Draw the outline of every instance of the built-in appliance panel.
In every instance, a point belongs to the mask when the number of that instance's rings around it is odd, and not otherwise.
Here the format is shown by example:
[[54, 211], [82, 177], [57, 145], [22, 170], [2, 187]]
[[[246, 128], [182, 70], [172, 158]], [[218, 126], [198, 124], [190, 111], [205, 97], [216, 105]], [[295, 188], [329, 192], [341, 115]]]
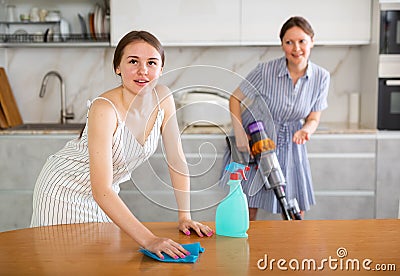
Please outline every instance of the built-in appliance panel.
[[378, 96], [378, 129], [383, 130], [400, 130], [400, 0], [380, 0], [380, 22], [379, 33], [379, 60], [378, 75], [379, 79]]
[[378, 111], [378, 129], [383, 130], [400, 130], [400, 78], [380, 78], [379, 81]]
[[379, 54], [400, 54], [400, 1], [397, 3], [382, 3], [380, 7], [380, 31], [379, 38], [380, 36]]
[[379, 66], [378, 70], [379, 78], [395, 78], [400, 77], [400, 54], [396, 55], [392, 54], [390, 55], [379, 55]]

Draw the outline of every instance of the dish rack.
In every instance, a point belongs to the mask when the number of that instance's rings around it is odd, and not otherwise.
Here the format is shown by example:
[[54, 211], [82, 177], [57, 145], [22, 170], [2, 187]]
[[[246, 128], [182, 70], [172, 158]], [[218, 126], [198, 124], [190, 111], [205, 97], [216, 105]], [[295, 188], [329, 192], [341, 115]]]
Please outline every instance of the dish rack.
[[66, 36], [60, 33], [55, 33], [50, 35], [42, 34], [0, 34], [0, 43], [63, 43], [68, 42], [68, 43], [91, 42], [108, 42], [110, 38], [110, 33], [94, 34], [89, 33], [85, 34], [69, 34]]
[[29, 44], [33, 43], [37, 44], [41, 43], [46, 44], [50, 43], [54, 44], [67, 43], [89, 43], [110, 42], [110, 37], [109, 30], [106, 32], [96, 31], [93, 27], [88, 29], [82, 27], [82, 32], [78, 33], [69, 33], [68, 27], [65, 29], [63, 25], [66, 23], [63, 19], [59, 21], [29, 22], [21, 22], [23, 21], [12, 22], [0, 21], [0, 43], [9, 44]]

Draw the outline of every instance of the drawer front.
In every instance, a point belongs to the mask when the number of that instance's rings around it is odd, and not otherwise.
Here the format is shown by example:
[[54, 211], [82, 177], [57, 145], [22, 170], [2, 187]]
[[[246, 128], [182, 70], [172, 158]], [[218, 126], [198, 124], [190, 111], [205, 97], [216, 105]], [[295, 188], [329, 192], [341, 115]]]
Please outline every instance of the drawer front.
[[323, 157], [309, 157], [314, 187], [315, 190], [375, 190], [375, 160], [374, 156], [367, 157], [353, 156], [331, 156], [327, 154]]
[[307, 148], [309, 153], [376, 153], [376, 139], [375, 135], [366, 135], [349, 134], [345, 135], [327, 134], [326, 135], [320, 134], [315, 134], [307, 144]]
[[305, 219], [370, 219], [375, 218], [375, 200], [374, 196], [364, 195], [366, 196], [354, 196], [350, 195], [346, 196], [338, 195], [320, 195], [316, 194], [316, 205], [312, 206], [310, 210], [305, 215]]

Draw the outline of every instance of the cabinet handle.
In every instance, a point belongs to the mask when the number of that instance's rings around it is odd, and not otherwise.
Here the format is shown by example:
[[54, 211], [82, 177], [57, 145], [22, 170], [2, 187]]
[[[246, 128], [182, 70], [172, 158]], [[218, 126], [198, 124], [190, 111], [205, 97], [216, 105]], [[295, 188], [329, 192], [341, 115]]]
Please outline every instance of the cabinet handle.
[[387, 80], [386, 83], [387, 86], [400, 86], [400, 80]]

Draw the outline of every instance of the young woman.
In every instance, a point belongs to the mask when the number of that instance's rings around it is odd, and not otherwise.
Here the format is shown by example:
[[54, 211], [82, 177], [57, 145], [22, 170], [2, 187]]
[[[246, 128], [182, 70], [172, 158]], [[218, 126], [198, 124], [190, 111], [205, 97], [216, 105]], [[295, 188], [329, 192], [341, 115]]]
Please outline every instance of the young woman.
[[[302, 211], [308, 210], [315, 202], [312, 185], [311, 173], [305, 144], [316, 130], [320, 120], [321, 111], [327, 108], [327, 98], [330, 79], [329, 72], [313, 63], [309, 59], [314, 43], [313, 39], [314, 35], [313, 29], [306, 19], [296, 16], [288, 19], [281, 28], [280, 34], [281, 46], [285, 56], [265, 63], [258, 64], [234, 92], [230, 98], [230, 110], [233, 118], [232, 122], [237, 146], [240, 151], [250, 151], [247, 130], [247, 126], [254, 120], [247, 108], [242, 114], [241, 104], [246, 98], [253, 99], [257, 93], [265, 102], [271, 114], [273, 121], [264, 123], [273, 123], [277, 134], [276, 149], [276, 154], [287, 183], [286, 188], [286, 195], [288, 200], [296, 198]], [[248, 180], [243, 182], [243, 189], [248, 198], [250, 220], [255, 220], [258, 208], [262, 208], [273, 213], [280, 213], [280, 208], [274, 193], [270, 190], [262, 189], [254, 195], [249, 193], [251, 185], [262, 186], [262, 179], [256, 172], [256, 166], [252, 165], [247, 175]], [[228, 154], [225, 154], [225, 162], [229, 162]], [[269, 120], [269, 115], [264, 117]]]
[[80, 137], [67, 143], [65, 147], [55, 154], [49, 157], [37, 180], [33, 198], [33, 212], [31, 226], [93, 222], [113, 222], [143, 247], [155, 253], [162, 259], [162, 251], [174, 258], [184, 257], [188, 252], [177, 243], [169, 239], [156, 236], [135, 217], [118, 195], [120, 183], [128, 180], [132, 171], [151, 156], [156, 149], [160, 135], [162, 135], [171, 177], [179, 210], [178, 214], [179, 230], [189, 236], [191, 228], [200, 236], [210, 236], [214, 233], [211, 228], [198, 222], [191, 220], [189, 196], [190, 182], [187, 166], [180, 141], [179, 131], [175, 116], [175, 106], [173, 98], [168, 88], [150, 83], [161, 75], [164, 64], [164, 51], [159, 41], [150, 33], [143, 31], [132, 31], [124, 36], [115, 49], [113, 64], [115, 72], [121, 77], [122, 84], [91, 101], [86, 125]]

